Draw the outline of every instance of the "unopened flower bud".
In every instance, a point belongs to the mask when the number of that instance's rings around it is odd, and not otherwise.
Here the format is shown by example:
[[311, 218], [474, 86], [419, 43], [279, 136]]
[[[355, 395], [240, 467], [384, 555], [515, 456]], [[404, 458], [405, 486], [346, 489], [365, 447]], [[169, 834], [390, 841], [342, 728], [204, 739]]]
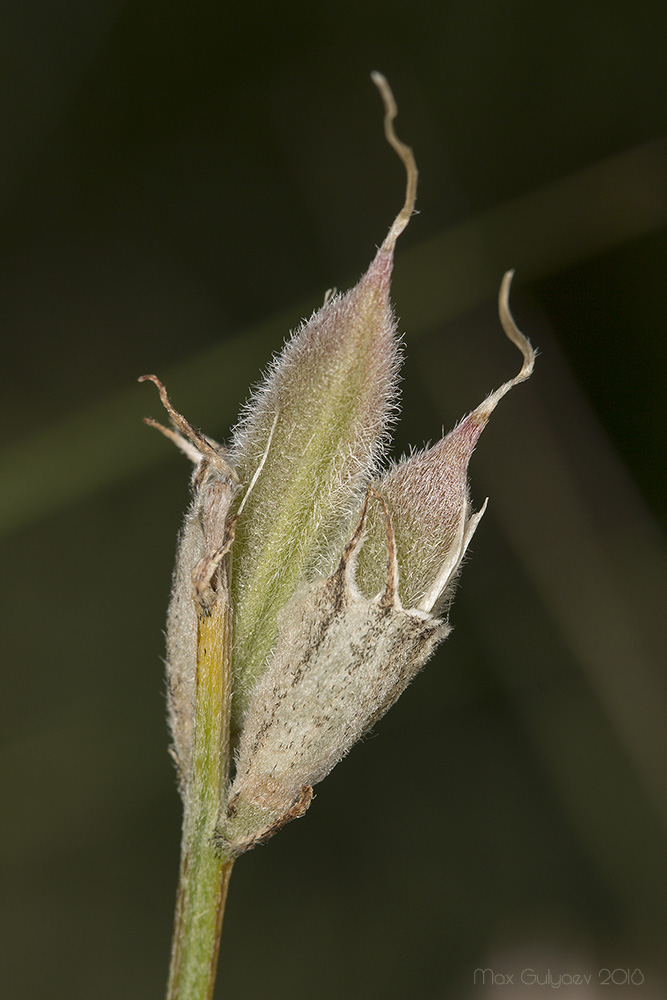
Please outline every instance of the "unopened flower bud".
[[[523, 364], [518, 374], [490, 395], [434, 446], [403, 459], [376, 482], [376, 488], [387, 504], [395, 536], [401, 577], [400, 595], [405, 606], [430, 611], [444, 609], [451, 594], [451, 587], [468, 545], [485, 509], [473, 514], [470, 507], [468, 479], [468, 465], [475, 445], [492, 412], [500, 400], [512, 387], [528, 378], [533, 370], [535, 354], [529, 342], [518, 329], [510, 312], [508, 298], [512, 272], [508, 272], [503, 279], [499, 295], [499, 314], [505, 333], [523, 354]], [[383, 527], [376, 511], [371, 513], [367, 538], [360, 555], [358, 576], [365, 593], [378, 588], [381, 578]]]
[[250, 401], [234, 435], [230, 459], [241, 481], [249, 482], [262, 457], [273, 427], [265, 462], [238, 523], [232, 558], [232, 589], [234, 609], [235, 687], [234, 716], [240, 726], [252, 691], [277, 640], [277, 615], [303, 578], [313, 574], [331, 550], [340, 547], [354, 510], [386, 444], [387, 426], [395, 407], [398, 346], [396, 326], [388, 296], [393, 255], [381, 249], [366, 274], [350, 292], [333, 296], [293, 336]]
[[250, 399], [234, 434], [230, 459], [241, 481], [248, 483], [266, 449], [272, 427], [272, 443], [238, 526], [232, 557], [232, 590], [234, 609], [234, 726], [240, 726], [254, 687], [277, 640], [277, 615], [300, 583], [331, 560], [331, 553], [340, 552], [344, 536], [385, 451], [396, 403], [399, 356], [397, 329], [389, 296], [395, 244], [413, 214], [418, 173], [411, 150], [397, 138], [392, 125], [397, 110], [384, 76], [373, 74], [386, 104], [385, 134], [407, 167], [406, 200], [366, 273], [351, 291], [333, 296], [297, 330]]

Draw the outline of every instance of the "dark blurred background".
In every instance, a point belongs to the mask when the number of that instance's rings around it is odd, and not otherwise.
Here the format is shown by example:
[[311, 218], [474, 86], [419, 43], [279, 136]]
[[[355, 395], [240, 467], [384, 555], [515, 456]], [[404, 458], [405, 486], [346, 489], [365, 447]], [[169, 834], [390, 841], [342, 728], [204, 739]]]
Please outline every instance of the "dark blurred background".
[[[514, 266], [513, 313], [541, 352], [534, 378], [503, 401], [477, 448], [471, 468], [474, 503], [491, 498], [452, 611], [453, 634], [389, 716], [322, 785], [307, 817], [236, 865], [224, 930], [218, 995], [248, 998], [446, 998], [495, 994], [473, 977], [478, 966], [518, 979], [522, 969], [593, 977], [571, 996], [664, 997], [667, 920], [667, 724], [663, 622], [667, 580], [664, 542], [667, 200], [664, 10], [655, 0], [459, 0], [314, 4], [9, 0], [2, 7], [2, 157], [0, 162], [2, 365], [2, 869], [2, 996], [144, 1000], [163, 996], [178, 860], [180, 815], [163, 719], [162, 634], [176, 534], [188, 496], [189, 464], [140, 421], [160, 412], [154, 390], [135, 382], [146, 371], [163, 376], [178, 407], [213, 436], [225, 438], [251, 383], [298, 319], [320, 303], [326, 289], [357, 280], [404, 198], [402, 168], [383, 140], [381, 106], [368, 74], [378, 68], [391, 80], [399, 105], [398, 133], [414, 146], [421, 172], [419, 210], [398, 247], [394, 293], [408, 352], [397, 451], [436, 437], [519, 367], [496, 319], [495, 298], [503, 270]], [[552, 995], [520, 984], [495, 995]]]

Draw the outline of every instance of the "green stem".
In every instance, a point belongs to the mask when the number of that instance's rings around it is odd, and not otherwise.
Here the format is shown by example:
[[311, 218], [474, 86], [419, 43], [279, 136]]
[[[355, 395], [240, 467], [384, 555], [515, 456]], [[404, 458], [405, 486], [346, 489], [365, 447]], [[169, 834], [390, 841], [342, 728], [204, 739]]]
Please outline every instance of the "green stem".
[[213, 608], [199, 609], [197, 652], [197, 689], [194, 724], [192, 769], [184, 798], [183, 835], [167, 1000], [212, 1000], [223, 915], [233, 860], [220, 855], [214, 844], [213, 837], [225, 794], [229, 770], [229, 725], [231, 702], [231, 630], [228, 592], [225, 579]]

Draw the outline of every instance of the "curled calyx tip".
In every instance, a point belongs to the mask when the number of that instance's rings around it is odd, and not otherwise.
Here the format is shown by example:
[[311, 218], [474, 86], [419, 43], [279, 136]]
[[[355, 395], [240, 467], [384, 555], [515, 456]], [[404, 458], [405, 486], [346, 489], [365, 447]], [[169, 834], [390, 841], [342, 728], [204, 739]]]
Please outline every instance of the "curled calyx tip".
[[220, 447], [206, 437], [193, 427], [182, 414], [177, 411], [171, 402], [164, 383], [154, 374], [147, 374], [139, 377], [137, 381], [141, 383], [150, 381], [157, 387], [161, 401], [170, 419], [173, 429], [164, 426], [152, 418], [144, 418], [144, 423], [157, 430], [174, 443], [195, 465], [198, 465], [203, 458], [213, 467], [228, 475], [233, 479], [237, 479], [235, 472], [228, 465], [222, 457]]
[[469, 416], [466, 421], [475, 425], [480, 429], [485, 425], [501, 398], [510, 391], [513, 387], [529, 378], [533, 371], [536, 353], [529, 340], [518, 328], [511, 313], [509, 306], [509, 292], [514, 270], [508, 270], [503, 277], [499, 293], [498, 305], [500, 322], [507, 337], [521, 352], [523, 359], [520, 371], [511, 379], [503, 384], [486, 398]]
[[504, 273], [499, 293], [498, 307], [501, 324], [506, 335], [519, 349], [523, 356], [523, 364], [520, 371], [511, 382], [510, 387], [524, 381], [532, 374], [535, 358], [535, 351], [527, 337], [519, 330], [510, 311], [509, 302], [509, 295], [511, 283], [514, 275], [514, 268]]
[[384, 124], [385, 137], [403, 163], [406, 173], [406, 190], [404, 204], [395, 219], [381, 248], [385, 252], [392, 253], [397, 239], [405, 229], [415, 209], [418, 175], [418, 170], [412, 149], [398, 138], [394, 126], [394, 121], [397, 115], [397, 107], [392, 90], [385, 76], [377, 71], [372, 71], [371, 77], [381, 96], [385, 109]]

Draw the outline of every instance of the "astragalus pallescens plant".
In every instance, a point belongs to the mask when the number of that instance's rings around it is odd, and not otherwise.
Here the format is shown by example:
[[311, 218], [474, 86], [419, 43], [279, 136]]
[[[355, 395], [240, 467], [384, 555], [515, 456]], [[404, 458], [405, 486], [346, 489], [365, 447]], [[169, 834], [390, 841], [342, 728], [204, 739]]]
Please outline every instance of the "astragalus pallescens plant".
[[417, 173], [411, 150], [396, 137], [393, 124], [396, 110], [389, 86], [380, 74], [372, 75], [385, 103], [385, 135], [406, 166], [406, 200], [366, 273], [350, 291], [332, 296], [293, 334], [244, 409], [227, 448], [200, 433], [174, 409], [161, 382], [153, 375], [173, 427], [160, 427], [194, 463], [193, 498], [181, 533], [168, 618], [167, 651], [168, 706], [174, 757], [184, 809], [182, 855], [168, 995], [171, 1000], [196, 1000], [212, 996], [224, 902], [233, 860], [308, 810], [314, 787], [393, 704], [448, 632], [447, 611], [461, 562], [484, 510], [471, 511], [466, 468], [479, 435], [500, 398], [533, 371], [534, 351], [513, 322], [508, 306], [509, 274], [502, 280], [499, 315], [505, 332], [523, 354], [522, 370], [485, 400], [436, 445], [386, 467], [383, 460], [397, 406], [399, 340], [389, 295], [394, 248], [414, 209]]

